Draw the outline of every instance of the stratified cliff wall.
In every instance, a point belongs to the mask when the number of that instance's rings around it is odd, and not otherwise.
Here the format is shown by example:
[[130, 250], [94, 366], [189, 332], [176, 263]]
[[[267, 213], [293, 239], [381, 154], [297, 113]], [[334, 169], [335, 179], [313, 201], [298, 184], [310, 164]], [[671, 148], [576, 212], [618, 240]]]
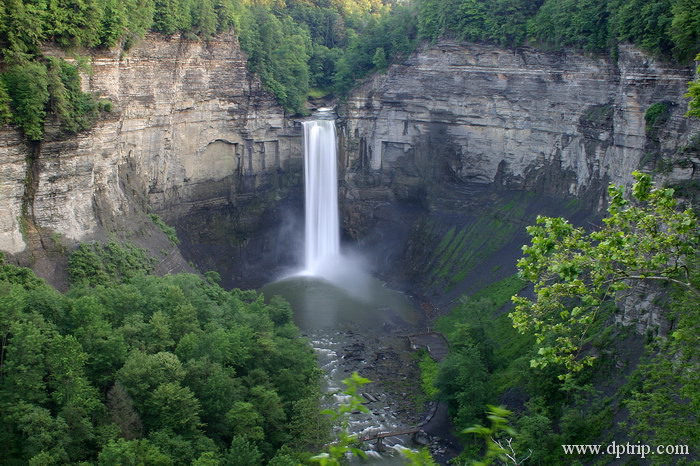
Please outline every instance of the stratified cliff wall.
[[[117, 50], [90, 55], [91, 72], [82, 79], [84, 89], [112, 102], [113, 110], [90, 131], [67, 137], [49, 124], [45, 141], [37, 145], [26, 144], [16, 130], [0, 130], [0, 209], [3, 213], [0, 223], [0, 249], [13, 254], [32, 253], [36, 259], [49, 236], [70, 242], [104, 238], [111, 234], [129, 238], [152, 229], [144, 212], [155, 212], [176, 226], [184, 219], [196, 234], [199, 226], [193, 220], [205, 222], [206, 212], [221, 210], [236, 221], [221, 236], [237, 237], [235, 241], [245, 243], [268, 206], [251, 207], [251, 199], [270, 197], [279, 200], [301, 181], [300, 129], [289, 125], [283, 111], [271, 95], [262, 90], [259, 80], [247, 71], [246, 60], [234, 36], [203, 42], [148, 36], [129, 51]], [[48, 54], [62, 54], [60, 50], [46, 50]]]
[[[444, 41], [424, 46], [404, 62], [362, 83], [339, 109], [341, 183], [340, 190], [344, 232], [350, 237], [374, 245], [390, 270], [404, 255], [415, 262], [435, 244], [413, 233], [427, 230], [437, 242], [452, 228], [480, 227], [499, 211], [490, 207], [520, 199], [518, 193], [533, 192], [548, 198], [521, 201], [534, 216], [547, 203], [557, 215], [561, 197], [580, 198], [587, 208], [602, 208], [608, 182], [629, 184], [633, 169], [654, 170], [662, 181], [676, 182], [698, 178], [699, 124], [684, 117], [686, 88], [693, 70], [663, 64], [630, 47], [622, 47], [617, 61], [570, 52], [544, 52], [526, 48], [514, 50]], [[278, 266], [295, 262], [295, 254], [304, 247], [295, 240], [303, 224], [301, 130], [246, 69], [246, 58], [233, 35], [202, 42], [149, 35], [129, 51], [116, 50], [89, 54], [92, 72], [83, 76], [84, 89], [112, 102], [113, 108], [91, 130], [69, 137], [49, 121], [45, 142], [28, 144], [16, 129], [0, 127], [0, 249], [51, 278], [58, 272], [64, 251], [82, 240], [130, 239], [159, 255], [161, 272], [187, 269], [187, 261], [221, 272], [225, 285], [257, 286]], [[146, 214], [154, 212], [176, 227], [183, 243], [175, 249]], [[646, 125], [645, 112], [654, 103], [662, 103], [669, 111], [653, 128]], [[427, 211], [440, 216], [435, 225], [417, 224]], [[512, 214], [514, 233], [532, 220]], [[484, 250], [523, 240], [504, 234], [501, 242]], [[426, 271], [416, 267], [414, 281]], [[61, 55], [61, 50], [45, 50], [46, 54]]]
[[[469, 184], [490, 185], [505, 189], [533, 191], [558, 196], [577, 196], [595, 207], [602, 207], [608, 182], [629, 184], [634, 169], [656, 170], [664, 181], [688, 179], [698, 175], [694, 169], [700, 161], [697, 151], [674, 157], [698, 132], [698, 125], [685, 117], [687, 84], [693, 77], [692, 70], [661, 63], [630, 46], [621, 46], [617, 60], [590, 57], [579, 53], [545, 52], [527, 48], [508, 50], [486, 45], [467, 45], [446, 41], [426, 45], [402, 64], [392, 65], [385, 74], [375, 76], [354, 91], [340, 112], [344, 120], [342, 149], [345, 172], [345, 222], [360, 237], [372, 221], [371, 214], [382, 203], [404, 198], [420, 199], [429, 207]], [[654, 128], [646, 128], [645, 112], [653, 103], [663, 103], [670, 113]]]
[[[465, 292], [471, 292], [514, 273], [521, 245], [529, 240], [524, 227], [534, 222], [537, 215], [565, 216], [578, 225], [595, 225], [606, 202], [606, 187], [611, 182], [630, 186], [634, 169], [653, 172], [657, 182], [697, 188], [700, 175], [700, 129], [699, 121], [685, 118], [687, 83], [694, 78], [693, 69], [664, 64], [630, 46], [621, 46], [616, 60], [569, 52], [547, 52], [526, 48], [508, 51], [494, 46], [443, 42], [425, 45], [403, 63], [392, 65], [385, 74], [373, 76], [354, 90], [340, 110], [341, 164], [344, 169], [340, 192], [344, 230], [373, 250], [372, 257], [385, 258], [389, 270], [400, 271], [412, 290], [447, 308]], [[620, 322], [637, 325], [637, 332], [665, 331], [664, 310], [653, 304], [655, 294], [639, 292], [643, 299], [620, 301]], [[649, 125], [645, 116], [654, 104], [657, 116]]]

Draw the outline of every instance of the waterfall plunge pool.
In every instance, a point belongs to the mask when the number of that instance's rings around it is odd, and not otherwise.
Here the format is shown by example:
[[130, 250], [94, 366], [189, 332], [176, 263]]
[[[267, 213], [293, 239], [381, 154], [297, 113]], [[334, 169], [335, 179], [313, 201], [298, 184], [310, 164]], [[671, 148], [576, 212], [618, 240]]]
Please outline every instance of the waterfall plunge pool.
[[[336, 393], [344, 389], [342, 381], [355, 371], [374, 382], [362, 388], [375, 401], [366, 403], [371, 413], [351, 415], [350, 430], [360, 436], [377, 431], [383, 432], [398, 431], [413, 427], [422, 420], [423, 408], [414, 403], [420, 392], [419, 374], [405, 335], [414, 332], [421, 319], [421, 314], [406, 295], [386, 287], [384, 283], [361, 271], [354, 271], [351, 280], [347, 274], [343, 275], [342, 285], [316, 276], [295, 275], [266, 285], [261, 289], [266, 296], [280, 295], [289, 301], [294, 311], [295, 322], [310, 341], [318, 356], [320, 367], [327, 373], [325, 393]], [[373, 443], [366, 442], [363, 447], [374, 461], [383, 464], [404, 464], [393, 456], [394, 450], [389, 448], [379, 456]], [[383, 444], [387, 447], [397, 444], [412, 447], [409, 435], [387, 439]], [[343, 395], [335, 395], [331, 403], [336, 405], [342, 402]]]

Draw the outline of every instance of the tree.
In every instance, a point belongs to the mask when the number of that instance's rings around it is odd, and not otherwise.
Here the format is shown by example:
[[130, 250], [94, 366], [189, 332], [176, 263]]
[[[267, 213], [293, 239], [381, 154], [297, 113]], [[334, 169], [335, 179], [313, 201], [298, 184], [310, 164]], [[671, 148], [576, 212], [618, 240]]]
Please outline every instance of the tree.
[[247, 466], [257, 464], [261, 464], [262, 456], [256, 445], [244, 437], [235, 436], [232, 441], [229, 449], [224, 459], [224, 464], [232, 466]]
[[106, 48], [110, 48], [116, 45], [126, 32], [128, 27], [128, 18], [125, 3], [120, 0], [103, 0], [103, 9], [102, 22], [99, 34], [99, 46]]
[[124, 365], [117, 373], [117, 378], [124, 386], [133, 398], [138, 409], [142, 409], [144, 405], [156, 388], [163, 384], [181, 382], [185, 375], [182, 365], [175, 354], [163, 352], [152, 355], [146, 354], [139, 351], [134, 351], [129, 356]]
[[85, 46], [90, 47], [97, 46], [100, 42], [100, 33], [99, 29], [102, 22], [103, 9], [99, 7], [96, 0], [50, 0], [47, 4], [46, 14], [43, 24], [46, 37], [65, 47], [70, 46]]
[[610, 14], [609, 22], [610, 32], [617, 41], [636, 43], [649, 52], [656, 54], [670, 55], [673, 44], [670, 34], [670, 28], [672, 19], [671, 0], [613, 0], [608, 3]]
[[43, 137], [44, 127], [44, 121], [46, 114], [46, 105], [49, 99], [47, 70], [42, 64], [34, 62], [28, 62], [10, 67], [2, 76], [5, 85], [12, 102], [13, 123], [19, 126], [30, 140], [37, 141]]
[[[700, 79], [690, 82], [688, 92], [685, 96], [691, 99], [689, 103], [689, 109], [686, 115], [693, 117], [700, 118]], [[700, 61], [700, 54], [698, 54], [695, 59]], [[700, 74], [700, 67], [698, 67], [697, 73]]]
[[153, 19], [153, 30], [166, 34], [173, 34], [179, 30], [183, 19], [179, 16], [178, 0], [155, 0], [155, 9]]
[[517, 263], [521, 276], [534, 284], [535, 298], [513, 297], [516, 308], [510, 315], [516, 328], [522, 332], [533, 332], [539, 347], [538, 356], [530, 362], [535, 367], [544, 367], [551, 363], [563, 365], [564, 371], [559, 378], [567, 380], [575, 373], [592, 364], [595, 356], [583, 353], [582, 348], [590, 334], [591, 327], [605, 318], [603, 309], [613, 301], [617, 294], [629, 289], [637, 282], [654, 282], [664, 285], [675, 285], [694, 300], [700, 300], [700, 292], [692, 282], [694, 270], [690, 264], [698, 254], [700, 243], [700, 231], [697, 218], [691, 209], [680, 210], [672, 188], [654, 188], [649, 175], [634, 172], [636, 181], [632, 188], [632, 200], [625, 199], [622, 186], [611, 185], [608, 191], [610, 200], [604, 225], [589, 233], [560, 218], [537, 217], [537, 225], [528, 228], [532, 243], [523, 247], [525, 256]]
[[148, 398], [144, 415], [144, 419], [153, 429], [168, 429], [176, 433], [189, 434], [196, 433], [201, 425], [199, 413], [200, 409], [200, 404], [190, 389], [182, 386], [178, 383], [170, 382], [159, 385]]
[[158, 447], [154, 445], [146, 439], [136, 440], [131, 440], [119, 439], [110, 441], [99, 454], [98, 461], [99, 465], [109, 466], [118, 464], [125, 465], [151, 465], [168, 466], [174, 464], [173, 460], [162, 452]]
[[292, 403], [290, 421], [290, 434], [295, 440], [295, 444], [304, 450], [313, 451], [321, 448], [327, 442], [331, 428], [330, 422], [327, 417], [321, 414], [320, 403], [318, 399], [314, 397], [309, 397]]
[[47, 400], [47, 377], [48, 370], [46, 366], [45, 355], [51, 340], [56, 334], [43, 320], [35, 318], [23, 319], [18, 318], [11, 323], [8, 329], [8, 334], [12, 337], [5, 341], [4, 355], [2, 369], [2, 379], [3, 399], [12, 402], [24, 401], [44, 404]]
[[607, 0], [546, 0], [535, 16], [528, 23], [528, 35], [541, 43], [557, 47], [573, 46], [590, 51], [604, 51], [608, 45], [607, 6]]
[[215, 34], [217, 30], [217, 17], [214, 5], [212, 0], [198, 0], [194, 7], [193, 16], [193, 22], [194, 32], [201, 37], [207, 38]]
[[69, 438], [68, 426], [62, 417], [53, 417], [49, 410], [30, 403], [22, 402], [12, 406], [8, 416], [12, 426], [16, 429], [19, 435], [15, 440], [25, 459], [30, 459], [41, 457], [52, 460], [44, 464], [68, 463], [68, 458], [65, 448]]
[[12, 121], [11, 100], [4, 82], [0, 79], [0, 125], [4, 125], [9, 123]]
[[512, 413], [505, 408], [488, 405], [487, 417], [490, 421], [491, 425], [487, 427], [480, 425], [475, 425], [463, 431], [465, 433], [469, 433], [481, 436], [485, 440], [486, 450], [482, 461], [474, 462], [474, 466], [488, 466], [498, 460], [500, 464], [511, 465], [518, 465], [525, 464], [526, 460], [531, 456], [532, 452], [522, 455], [516, 452], [513, 445], [513, 440], [517, 433], [510, 427], [508, 418]]
[[3, 43], [3, 55], [7, 60], [16, 63], [26, 60], [37, 53], [42, 40], [44, 40], [43, 23], [46, 10], [46, 1], [4, 0], [4, 8], [0, 7], [0, 39]]
[[378, 47], [375, 51], [372, 61], [373, 64], [378, 71], [384, 71], [388, 66], [388, 65], [384, 48]]
[[440, 391], [442, 399], [448, 401], [451, 412], [455, 420], [455, 424], [459, 426], [469, 425], [476, 421], [481, 413], [481, 408], [488, 399], [490, 392], [488, 384], [488, 375], [479, 350], [472, 343], [468, 343], [452, 350], [441, 364], [439, 369], [436, 386]]
[[140, 417], [133, 407], [133, 401], [122, 384], [117, 381], [107, 394], [107, 406], [110, 412], [113, 422], [120, 428], [121, 435], [124, 439], [129, 440], [142, 437], [143, 429]]
[[125, 39], [124, 47], [127, 49], [140, 37], [153, 26], [155, 6], [154, 0], [128, 0], [126, 9], [127, 15], [128, 32]]
[[675, 58], [682, 62], [690, 61], [697, 53], [700, 48], [700, 0], [675, 0], [672, 7], [673, 17], [671, 28], [671, 36], [675, 45], [674, 50], [674, 54]]

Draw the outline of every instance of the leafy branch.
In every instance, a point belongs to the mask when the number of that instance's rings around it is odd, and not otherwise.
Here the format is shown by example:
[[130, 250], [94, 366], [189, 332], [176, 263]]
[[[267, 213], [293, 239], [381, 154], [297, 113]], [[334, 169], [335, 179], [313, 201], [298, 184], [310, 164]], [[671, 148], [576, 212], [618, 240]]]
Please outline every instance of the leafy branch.
[[523, 465], [532, 454], [532, 449], [523, 457], [519, 457], [512, 444], [516, 433], [509, 425], [508, 415], [513, 414], [508, 410], [502, 407], [488, 405], [487, 418], [491, 423], [490, 427], [486, 427], [481, 425], [475, 425], [464, 430], [463, 433], [471, 433], [482, 437], [485, 441], [486, 451], [482, 460], [473, 462], [473, 466], [488, 466], [497, 461], [501, 464]]
[[530, 362], [533, 367], [544, 367], [550, 364], [562, 364], [567, 371], [558, 377], [564, 381], [594, 362], [594, 356], [581, 354], [591, 328], [600, 318], [601, 310], [621, 292], [631, 288], [634, 281], [661, 281], [676, 285], [688, 293], [700, 297], [700, 291], [692, 283], [688, 263], [697, 254], [700, 238], [698, 220], [692, 209], [680, 210], [673, 189], [654, 188], [649, 175], [634, 172], [635, 182], [632, 188], [632, 200], [625, 199], [623, 187], [612, 185], [608, 188], [610, 203], [602, 227], [589, 233], [561, 218], [538, 217], [536, 226], [527, 227], [532, 243], [523, 247], [524, 256], [518, 263], [521, 277], [534, 283], [535, 299], [514, 295], [515, 310], [509, 314], [515, 327], [522, 333], [533, 333], [539, 346], [537, 357]]
[[366, 459], [366, 453], [360, 449], [352, 446], [357, 440], [357, 436], [350, 433], [349, 426], [349, 415], [354, 412], [361, 412], [365, 413], [369, 412], [368, 408], [363, 405], [363, 400], [359, 392], [360, 388], [364, 385], [371, 382], [370, 380], [362, 377], [355, 371], [350, 377], [343, 380], [346, 388], [343, 392], [347, 397], [345, 401], [336, 409], [326, 409], [321, 413], [329, 416], [332, 422], [340, 424], [340, 429], [337, 441], [328, 446], [328, 451], [312, 457], [311, 461], [319, 464], [322, 466], [339, 466], [345, 457], [354, 454]]

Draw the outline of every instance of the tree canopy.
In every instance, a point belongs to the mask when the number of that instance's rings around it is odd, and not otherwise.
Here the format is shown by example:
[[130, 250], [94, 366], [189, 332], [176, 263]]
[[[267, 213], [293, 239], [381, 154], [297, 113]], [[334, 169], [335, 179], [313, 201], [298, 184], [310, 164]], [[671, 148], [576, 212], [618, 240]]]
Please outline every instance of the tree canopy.
[[633, 43], [654, 54], [670, 57], [687, 64], [700, 50], [698, 15], [700, 4], [697, 0], [540, 0], [534, 1], [512, 0], [415, 0], [418, 7], [418, 23], [421, 36], [433, 40], [441, 36], [450, 36], [463, 40], [487, 42], [503, 45], [520, 45], [526, 42], [551, 48], [570, 47], [596, 52], [612, 51], [618, 43], [627, 42]]
[[0, 417], [2, 421], [0, 462], [60, 463], [137, 464], [151, 461], [158, 464], [230, 464], [224, 458], [247, 456], [256, 458], [255, 464], [272, 459], [280, 448], [301, 458], [320, 448], [328, 432], [298, 429], [300, 425], [325, 426], [319, 415], [319, 373], [314, 354], [291, 321], [290, 305], [278, 297], [266, 302], [261, 294], [236, 290], [229, 292], [196, 275], [150, 276], [144, 251], [115, 243], [104, 247], [84, 246], [72, 256], [69, 268], [75, 284], [67, 294], [60, 294], [26, 269], [0, 262], [0, 336], [4, 348], [0, 355]]
[[565, 219], [539, 217], [535, 226], [527, 227], [532, 238], [530, 244], [523, 247], [525, 256], [517, 263], [522, 277], [534, 283], [535, 298], [513, 297], [516, 309], [510, 315], [516, 328], [523, 332], [533, 332], [540, 347], [537, 358], [532, 361], [533, 366], [542, 367], [552, 363], [562, 365], [566, 370], [560, 377], [565, 378], [591, 364], [594, 357], [582, 351], [584, 344], [590, 336], [589, 330], [597, 319], [606, 318], [601, 309], [638, 282], [657, 282], [663, 285], [674, 285], [700, 305], [700, 292], [694, 282], [697, 271], [692, 265], [700, 252], [700, 229], [696, 215], [691, 209], [680, 210], [672, 188], [654, 188], [649, 175], [635, 172], [636, 181], [632, 189], [633, 199], [625, 199], [622, 187], [613, 185], [609, 189], [608, 216], [603, 220], [604, 225], [591, 232], [573, 226]]

